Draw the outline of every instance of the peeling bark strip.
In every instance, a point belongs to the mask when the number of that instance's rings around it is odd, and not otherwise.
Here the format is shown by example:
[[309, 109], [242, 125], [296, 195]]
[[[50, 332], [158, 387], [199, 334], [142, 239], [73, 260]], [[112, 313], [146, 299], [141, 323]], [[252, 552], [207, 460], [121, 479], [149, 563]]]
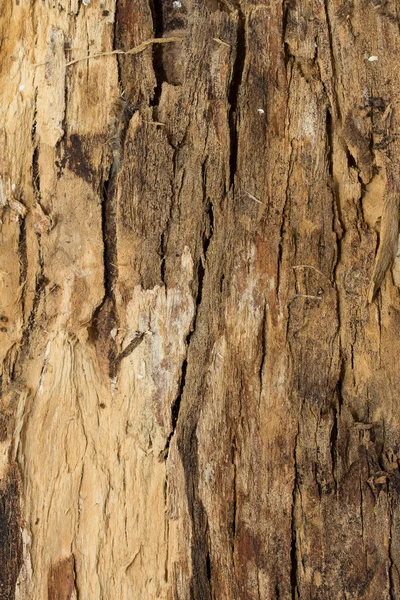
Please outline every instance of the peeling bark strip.
[[399, 12], [395, 0], [269, 0], [261, 3], [250, 0], [44, 0], [40, 2], [2, 2], [0, 14], [0, 600], [142, 599], [147, 600], [394, 600], [400, 598], [400, 429], [398, 357], [400, 353], [399, 158], [400, 71], [398, 66]]
[[0, 491], [0, 596], [0, 600], [13, 600], [15, 597], [16, 583], [22, 564], [22, 541], [20, 529], [19, 494], [16, 470], [10, 470], [2, 483]]
[[75, 580], [75, 565], [74, 556], [72, 555], [69, 557], [64, 559], [51, 567], [49, 572], [48, 587], [48, 600], [72, 600], [72, 598], [77, 598], [74, 580]]

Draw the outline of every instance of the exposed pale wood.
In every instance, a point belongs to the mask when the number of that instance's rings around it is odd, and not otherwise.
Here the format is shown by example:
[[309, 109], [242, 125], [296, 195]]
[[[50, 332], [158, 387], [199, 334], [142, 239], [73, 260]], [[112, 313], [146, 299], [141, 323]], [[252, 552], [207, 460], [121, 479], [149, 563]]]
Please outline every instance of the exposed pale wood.
[[395, 0], [268, 0], [264, 4], [247, 0], [90, 0], [12, 0], [0, 4], [0, 372], [0, 600], [157, 600], [394, 600], [400, 598], [400, 369], [400, 257], [398, 252], [400, 71], [398, 63], [399, 10]]

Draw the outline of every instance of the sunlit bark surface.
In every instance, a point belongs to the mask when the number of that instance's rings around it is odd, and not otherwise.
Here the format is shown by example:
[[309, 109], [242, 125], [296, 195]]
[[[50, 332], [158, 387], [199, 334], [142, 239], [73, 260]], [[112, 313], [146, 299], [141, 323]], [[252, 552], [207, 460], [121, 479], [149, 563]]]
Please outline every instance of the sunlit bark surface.
[[400, 295], [400, 261], [395, 260], [398, 232], [400, 59], [399, 9], [396, 0], [266, 0], [264, 4], [241, 0], [2, 0], [0, 8], [0, 600], [400, 600]]

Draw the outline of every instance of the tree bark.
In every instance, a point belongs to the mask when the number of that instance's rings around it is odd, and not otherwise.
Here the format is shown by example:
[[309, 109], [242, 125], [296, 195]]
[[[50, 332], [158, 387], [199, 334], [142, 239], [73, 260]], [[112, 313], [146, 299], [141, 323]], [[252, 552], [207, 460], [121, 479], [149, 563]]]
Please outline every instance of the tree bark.
[[399, 9], [395, 0], [175, 0], [9, 0], [0, 5], [0, 217], [0, 354], [1, 376], [0, 451], [0, 600], [156, 599], [171, 600], [277, 600], [400, 599], [400, 369], [400, 258], [396, 257], [399, 213]]

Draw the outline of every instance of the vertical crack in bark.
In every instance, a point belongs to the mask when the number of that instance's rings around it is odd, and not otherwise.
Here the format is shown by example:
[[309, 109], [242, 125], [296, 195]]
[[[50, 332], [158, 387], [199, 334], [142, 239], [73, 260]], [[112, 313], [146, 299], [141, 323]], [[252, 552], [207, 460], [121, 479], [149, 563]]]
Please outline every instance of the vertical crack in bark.
[[38, 90], [39, 89], [35, 88], [34, 97], [34, 102], [33, 117], [31, 131], [31, 141], [33, 145], [34, 147], [36, 143], [36, 138], [37, 118], [37, 102]]
[[114, 285], [117, 274], [116, 256], [117, 251], [116, 246], [116, 208], [114, 200], [115, 186], [115, 179], [112, 173], [113, 167], [112, 164], [109, 179], [105, 181], [103, 187], [102, 210], [102, 229], [104, 249], [104, 280], [106, 296], [115, 300], [114, 295]]
[[[359, 481], [360, 505], [360, 516], [361, 532], [361, 536], [363, 548], [365, 553], [367, 552], [367, 551], [365, 547], [364, 530], [364, 519], [363, 510], [364, 508], [363, 503], [364, 505], [363, 498], [363, 494], [362, 477], [360, 472]], [[367, 561], [367, 556], [365, 556], [365, 560]]]
[[[178, 451], [181, 456], [185, 477], [185, 486], [193, 532], [191, 552], [192, 568], [192, 577], [190, 583], [190, 600], [212, 600], [212, 564], [209, 546], [207, 513], [199, 496], [198, 486], [199, 476], [197, 427], [199, 407], [198, 403], [203, 383], [199, 382], [196, 386], [198, 390], [194, 403], [187, 415], [182, 433], [178, 440]], [[202, 252], [198, 260], [197, 277], [197, 290], [195, 300], [195, 310], [192, 327], [186, 338], [186, 356], [183, 362], [178, 393], [171, 408], [171, 414], [172, 430], [168, 437], [163, 455], [164, 459], [168, 458], [170, 443], [176, 431], [181, 408], [181, 403], [186, 386], [190, 352], [191, 351], [193, 335], [197, 330], [198, 319], [201, 305], [203, 300], [203, 289], [206, 270], [207, 256], [214, 230], [214, 219], [213, 204], [206, 196], [207, 185], [206, 178], [206, 172], [203, 164], [202, 174], [203, 194], [207, 206], [205, 216], [207, 220], [203, 231]]]
[[336, 83], [337, 79], [336, 68], [336, 64], [334, 55], [333, 44], [332, 26], [329, 15], [328, 4], [327, 0], [323, 0], [323, 4], [325, 12], [326, 22], [328, 34], [331, 64], [332, 70], [332, 87], [331, 85], [332, 93], [332, 108], [334, 117], [337, 118], [339, 122], [342, 120], [341, 114], [340, 105], [337, 95], [337, 87]]
[[[203, 238], [203, 252], [204, 262], [206, 262], [206, 258], [209, 246], [210, 245], [214, 230], [214, 207], [212, 202], [208, 201], [206, 213], [206, 216], [208, 220], [207, 228], [207, 232]], [[199, 285], [199, 287], [202, 291], [202, 286]], [[203, 279], [202, 277], [201, 283], [203, 283]], [[199, 301], [201, 301], [201, 297], [200, 295]], [[203, 270], [203, 277], [204, 275], [204, 268]]]
[[[335, 180], [333, 152], [334, 136], [334, 121], [330, 110], [328, 108], [326, 114], [326, 134], [327, 142], [326, 155], [329, 173], [333, 203], [333, 229], [336, 234], [337, 241], [336, 250], [336, 260], [333, 269], [333, 280], [336, 290], [338, 325], [338, 332], [340, 332], [340, 299], [338, 287], [336, 284], [336, 274], [342, 258], [342, 250], [341, 241], [345, 229], [343, 221], [339, 194]], [[338, 227], [335, 226], [335, 219], [337, 219], [339, 228], [339, 232], [337, 231]]]
[[[192, 394], [191, 405], [187, 411], [184, 426], [178, 439], [178, 450], [182, 460], [185, 477], [186, 493], [193, 533], [191, 550], [192, 570], [192, 576], [190, 582], [190, 600], [211, 600], [213, 596], [212, 589], [212, 570], [209, 535], [208, 516], [202, 501], [199, 496], [199, 460], [197, 430], [201, 396], [203, 389], [204, 381], [202, 377], [200, 381], [191, 381]], [[203, 234], [203, 257], [198, 261], [196, 307], [192, 329], [187, 338], [187, 355], [183, 364], [180, 390], [173, 409], [175, 415], [174, 420], [178, 421], [182, 397], [186, 388], [188, 367], [193, 337], [198, 327], [198, 320], [203, 299], [203, 290], [206, 271], [207, 255], [213, 234], [214, 225], [213, 204], [208, 200], [207, 210], [208, 222]], [[206, 349], [202, 362], [207, 363], [208, 352]], [[203, 179], [204, 190], [206, 190], [206, 184]], [[167, 448], [173, 432], [168, 441]]]
[[[26, 226], [25, 219], [21, 217], [20, 224], [20, 229], [18, 243], [18, 253], [20, 266], [19, 285], [21, 286], [25, 286], [27, 279], [27, 270], [28, 264], [27, 249], [26, 230]], [[25, 306], [25, 295], [24, 292], [21, 296], [21, 304], [22, 314], [24, 314]]]
[[276, 582], [275, 587], [275, 600], [280, 600], [280, 593], [279, 584], [280, 583]]
[[188, 361], [188, 355], [191, 338], [195, 329], [195, 323], [197, 315], [197, 310], [198, 306], [196, 302], [196, 314], [195, 314], [193, 327], [186, 337], [185, 343], [186, 345], [186, 355], [183, 361], [182, 366], [178, 392], [171, 406], [171, 431], [167, 439], [165, 447], [162, 453], [162, 458], [167, 461], [171, 440], [175, 433], [178, 421], [181, 403], [182, 398], [186, 382], [186, 378]]
[[[39, 147], [37, 144], [33, 152], [32, 163], [32, 185], [35, 198], [39, 202], [41, 197], [40, 184], [39, 161]], [[32, 127], [36, 128], [36, 121]]]
[[230, 186], [233, 187], [235, 182], [235, 177], [238, 166], [238, 122], [239, 98], [243, 75], [246, 53], [246, 29], [245, 31], [246, 21], [245, 16], [241, 8], [240, 2], [238, 2], [237, 8], [238, 16], [236, 48], [236, 54], [233, 69], [230, 87], [228, 95], [228, 101], [230, 106], [229, 115], [230, 139]]
[[117, 101], [116, 118], [113, 134], [111, 138], [112, 160], [107, 180], [103, 184], [103, 190], [101, 203], [102, 211], [102, 233], [104, 253], [104, 279], [105, 295], [102, 303], [94, 315], [94, 323], [98, 322], [101, 311], [107, 312], [106, 333], [109, 338], [109, 351], [108, 355], [109, 365], [109, 374], [112, 379], [116, 376], [120, 362], [117, 356], [116, 344], [110, 333], [114, 328], [118, 327], [118, 319], [114, 289], [118, 275], [117, 236], [117, 185], [118, 175], [122, 165], [123, 159], [124, 144], [132, 112], [126, 100], [121, 95]]
[[213, 233], [214, 225], [213, 206], [210, 201], [206, 212], [209, 222], [209, 233], [204, 235], [203, 240], [203, 259], [199, 258], [197, 276], [197, 293], [195, 301], [195, 312], [192, 327], [185, 339], [186, 349], [186, 355], [182, 365], [179, 387], [177, 395], [171, 407], [171, 419], [172, 429], [167, 439], [165, 447], [162, 453], [162, 457], [166, 460], [168, 456], [171, 439], [175, 433], [177, 425], [183, 393], [185, 388], [188, 363], [188, 357], [191, 339], [196, 328], [196, 324], [200, 305], [202, 300], [203, 288], [203, 284], [205, 273], [205, 265], [207, 253]]
[[236, 530], [237, 508], [237, 477], [236, 454], [237, 449], [236, 442], [236, 437], [233, 438], [232, 445], [232, 455], [231, 459], [233, 467], [233, 482], [232, 480], [233, 493], [232, 521], [231, 529], [232, 539], [231, 549], [233, 562], [235, 561], [235, 544]]
[[263, 309], [263, 314], [261, 324], [261, 329], [260, 333], [261, 337], [261, 358], [259, 370], [260, 390], [260, 400], [261, 402], [262, 386], [263, 383], [262, 378], [263, 370], [267, 354], [266, 338], [267, 316], [267, 304], [265, 301]]
[[288, 67], [289, 63], [295, 59], [294, 55], [290, 51], [289, 45], [286, 41], [286, 30], [287, 30], [290, 11], [291, 8], [293, 8], [293, 0], [283, 0], [282, 7], [282, 46], [284, 53], [284, 60], [286, 71]]
[[166, 274], [166, 231], [162, 231], [164, 232], [161, 234], [160, 247], [160, 278], [162, 283], [166, 286], [166, 278], [165, 280]]
[[115, 190], [115, 175], [113, 175], [114, 164], [111, 164], [109, 178], [103, 185], [103, 192], [101, 206], [103, 249], [104, 279], [105, 296], [102, 303], [96, 311], [94, 318], [95, 323], [97, 323], [101, 312], [107, 307], [107, 316], [106, 335], [108, 335], [109, 343], [108, 357], [109, 363], [109, 374], [110, 378], [115, 377], [115, 371], [116, 345], [113, 338], [110, 333], [117, 325], [117, 320], [116, 301], [114, 291], [114, 287], [117, 275], [116, 222], [116, 210], [114, 194]]
[[332, 475], [334, 483], [335, 488], [335, 492], [337, 492], [336, 465], [337, 467], [337, 455], [338, 433], [338, 411], [334, 406], [333, 411], [333, 421], [330, 438], [330, 451], [331, 455]]
[[[162, 89], [162, 83], [167, 81], [166, 73], [164, 68], [163, 59], [163, 47], [159, 44], [155, 44], [152, 49], [153, 57], [153, 68], [157, 84], [154, 90], [153, 98], [151, 102], [151, 106], [157, 107], [160, 101]], [[154, 37], [159, 38], [163, 37], [164, 32], [163, 19], [163, 0], [153, 0], [150, 4], [152, 12], [153, 21]]]
[[209, 551], [207, 552], [206, 563], [207, 577], [210, 583], [210, 588], [211, 586], [212, 570], [212, 566], [210, 553]]
[[185, 475], [186, 491], [193, 533], [191, 549], [192, 569], [192, 575], [190, 583], [190, 600], [212, 600], [211, 562], [209, 548], [209, 529], [207, 513], [199, 496], [198, 485], [199, 478], [198, 449], [198, 441], [196, 433], [197, 415], [193, 414], [190, 418], [183, 438], [178, 445], [184, 467]]
[[160, 278], [162, 283], [166, 288], [168, 287], [167, 276], [167, 251], [169, 231], [169, 227], [173, 217], [173, 207], [180, 195], [180, 189], [177, 193], [174, 184], [176, 180], [176, 158], [177, 150], [171, 145], [174, 150], [173, 161], [173, 176], [171, 183], [172, 199], [169, 206], [169, 212], [164, 229], [161, 234], [160, 239], [159, 253], [160, 255]]
[[[326, 127], [327, 149], [326, 153], [332, 193], [333, 207], [333, 229], [336, 233], [336, 258], [332, 273], [333, 283], [336, 293], [337, 331], [340, 357], [342, 357], [341, 324], [341, 309], [339, 288], [336, 283], [337, 279], [337, 271], [342, 259], [342, 239], [344, 227], [342, 223], [340, 201], [339, 194], [336, 185], [334, 175], [333, 145], [334, 129], [334, 124], [332, 115], [329, 109], [326, 112]], [[336, 387], [337, 393], [338, 408], [333, 407], [333, 423], [330, 438], [330, 447], [332, 470], [332, 475], [335, 487], [336, 494], [338, 490], [336, 473], [337, 467], [337, 449], [339, 429], [338, 411], [340, 415], [342, 398], [341, 391], [343, 372], [341, 367]], [[339, 223], [340, 233], [338, 233], [335, 223], [336, 218]]]
[[[112, 133], [109, 141], [112, 154], [112, 159], [107, 179], [102, 183], [101, 205], [104, 275], [104, 282], [105, 294], [102, 302], [95, 312], [93, 319], [95, 338], [99, 337], [100, 333], [107, 337], [108, 353], [109, 375], [111, 379], [116, 377], [121, 360], [132, 350], [125, 354], [126, 350], [118, 355], [114, 336], [110, 335], [112, 330], [118, 327], [118, 317], [114, 289], [118, 276], [117, 235], [117, 197], [118, 175], [122, 166], [124, 150], [124, 145], [133, 109], [122, 91], [114, 106], [114, 120]], [[117, 57], [117, 64], [119, 88], [122, 89], [120, 57]], [[117, 18], [114, 23], [113, 51], [117, 40]], [[136, 337], [127, 348], [135, 344]], [[103, 322], [99, 328], [99, 321]], [[104, 331], [99, 331], [104, 327]]]
[[298, 596], [297, 580], [298, 572], [298, 555], [296, 525], [296, 498], [298, 482], [297, 461], [296, 454], [299, 432], [297, 432], [294, 443], [293, 456], [294, 480], [293, 484], [292, 503], [291, 526], [291, 540], [290, 563], [290, 572], [291, 594], [292, 600], [297, 600]]
[[[281, 267], [283, 252], [284, 233], [284, 229], [286, 221], [286, 213], [287, 207], [290, 201], [290, 180], [292, 172], [293, 165], [292, 156], [292, 146], [290, 150], [289, 162], [289, 166], [287, 175], [285, 195], [285, 200], [284, 205], [282, 211], [282, 217], [279, 235], [279, 241], [277, 263], [277, 280], [276, 287], [277, 299], [279, 302], [279, 294], [281, 274]], [[288, 325], [289, 327], [289, 320]]]
[[[41, 248], [41, 234], [36, 232], [38, 247], [38, 251], [39, 273], [36, 277], [34, 295], [31, 309], [22, 333], [21, 344], [21, 353], [24, 355], [28, 351], [30, 343], [30, 337], [36, 322], [36, 318], [41, 296], [45, 289], [46, 280], [44, 276], [44, 263]], [[23, 219], [20, 226], [20, 234], [18, 248], [20, 264], [20, 285], [25, 288], [27, 282], [28, 266], [28, 256], [26, 236], [26, 225]], [[33, 151], [31, 170], [32, 168], [32, 185], [36, 201], [40, 203], [41, 196], [39, 168], [39, 148], [37, 145]], [[26, 293], [24, 288], [21, 297], [21, 303], [23, 315], [25, 311]]]
[[168, 504], [168, 473], [167, 471], [166, 476], [164, 483], [163, 493], [164, 499], [164, 506], [166, 517], [164, 520], [165, 526], [165, 543], [166, 551], [165, 555], [164, 572], [164, 579], [167, 584], [169, 580], [169, 571], [168, 567], [169, 559], [169, 525]]

